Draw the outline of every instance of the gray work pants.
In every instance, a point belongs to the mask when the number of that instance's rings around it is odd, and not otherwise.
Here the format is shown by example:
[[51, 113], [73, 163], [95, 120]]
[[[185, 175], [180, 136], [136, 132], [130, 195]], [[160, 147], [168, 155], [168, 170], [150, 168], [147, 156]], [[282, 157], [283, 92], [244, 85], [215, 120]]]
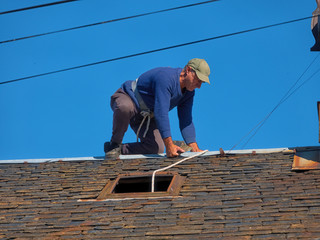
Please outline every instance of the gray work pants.
[[[120, 144], [122, 142], [124, 135], [128, 128], [129, 124], [133, 131], [137, 134], [138, 129], [143, 119], [129, 95], [120, 88], [111, 96], [111, 107], [113, 111], [113, 125], [111, 141]], [[159, 131], [157, 128], [156, 123], [153, 117], [150, 122], [149, 129], [145, 137], [143, 137], [146, 128], [147, 122], [145, 121], [139, 133], [140, 142], [126, 143], [122, 145], [121, 150], [121, 154], [151, 154], [160, 153], [164, 152], [164, 144]]]

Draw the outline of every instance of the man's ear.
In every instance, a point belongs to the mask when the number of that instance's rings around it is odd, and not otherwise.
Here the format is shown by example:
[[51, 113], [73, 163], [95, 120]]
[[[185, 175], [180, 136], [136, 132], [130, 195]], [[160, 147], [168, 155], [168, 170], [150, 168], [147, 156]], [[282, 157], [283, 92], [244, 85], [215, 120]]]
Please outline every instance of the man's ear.
[[188, 67], [187, 65], [186, 72], [188, 72], [192, 71], [192, 69], [189, 65]]

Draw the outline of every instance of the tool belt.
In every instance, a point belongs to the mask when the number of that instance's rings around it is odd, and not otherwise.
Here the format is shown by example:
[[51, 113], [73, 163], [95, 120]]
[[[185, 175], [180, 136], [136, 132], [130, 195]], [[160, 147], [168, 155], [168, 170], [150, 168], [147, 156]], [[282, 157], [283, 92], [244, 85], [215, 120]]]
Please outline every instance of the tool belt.
[[132, 89], [137, 100], [141, 111], [140, 112], [140, 113], [143, 117], [143, 119], [138, 129], [137, 134], [137, 142], [138, 142], [140, 130], [143, 125], [146, 118], [147, 118], [147, 124], [143, 137], [144, 139], [149, 129], [151, 117], [152, 119], [154, 116], [153, 112], [149, 109], [143, 100], [137, 88], [137, 84], [138, 80], [137, 78], [136, 80], [132, 82]]

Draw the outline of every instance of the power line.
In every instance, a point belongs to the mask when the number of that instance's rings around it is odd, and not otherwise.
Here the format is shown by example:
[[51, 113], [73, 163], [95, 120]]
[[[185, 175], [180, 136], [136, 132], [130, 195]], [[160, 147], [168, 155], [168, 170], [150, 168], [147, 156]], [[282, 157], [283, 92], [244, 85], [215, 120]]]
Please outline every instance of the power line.
[[291, 92], [291, 91], [297, 84], [302, 78], [309, 69], [320, 55], [319, 53], [308, 66], [305, 70], [296, 81], [290, 88], [282, 98], [279, 102], [273, 109], [270, 113], [269, 112], [263, 120], [262, 120], [253, 128], [236, 144], [229, 150], [229, 152], [235, 148], [238, 145], [255, 130], [255, 131], [251, 136], [246, 142], [243, 146], [242, 148], [244, 148], [249, 142], [257, 133], [269, 118], [276, 109], [290, 97], [299, 89], [316, 75], [320, 70], [320, 68], [318, 69], [307, 79], [295, 89]]
[[0, 15], [12, 13], [16, 12], [29, 10], [37, 8], [45, 7], [50, 6], [61, 4], [75, 1], [79, 1], [77, 0], [65, 0], [61, 1], [58, 1], [50, 3], [44, 4], [33, 6], [23, 8], [12, 10], [1, 12], [0, 11]]
[[[319, 72], [320, 72], [320, 68], [318, 69], [307, 79], [300, 85], [288, 96], [282, 101], [279, 105], [283, 103], [284, 102], [298, 90], [309, 81]], [[254, 133], [247, 141], [243, 146], [243, 148], [248, 144], [251, 139], [255, 136], [260, 129], [265, 123], [271, 115], [275, 109], [273, 111], [269, 113], [267, 117], [264, 119], [262, 123], [257, 129]]]
[[312, 16], [310, 17], [306, 17], [292, 20], [274, 24], [264, 26], [246, 30], [241, 31], [222, 35], [204, 39], [185, 43], [180, 44], [166, 47], [152, 50], [133, 54], [115, 58], [105, 60], [87, 64], [77, 66], [58, 70], [53, 71], [25, 77], [6, 81], [2, 82], [0, 82], [0, 84], [6, 84], [16, 82], [33, 78], [43, 76], [49, 75], [62, 72], [78, 69], [91, 66], [115, 61], [130, 58], [148, 54], [167, 50], [190, 45], [201, 43], [208, 41], [241, 34], [255, 31], [265, 29], [282, 25], [296, 22], [301, 21], [312, 18]]
[[[233, 150], [237, 145], [238, 145], [247, 137], [257, 128], [258, 128], [255, 132], [244, 145], [243, 148], [252, 138], [262, 126], [271, 115], [283, 102], [287, 100], [287, 96], [290, 92], [296, 85], [308, 70], [315, 61], [319, 56], [320, 55], [317, 55], [305, 70], [287, 92], [282, 98], [279, 102], [273, 109], [270, 113], [268, 113], [264, 119], [259, 122], [256, 126], [249, 131], [246, 135], [242, 137], [240, 141], [232, 147], [229, 151]], [[291, 97], [291, 94], [290, 95]]]
[[104, 24], [121, 21], [136, 18], [150, 15], [160, 13], [176, 10], [186, 8], [192, 7], [205, 4], [215, 2], [220, 0], [208, 0], [210, 1], [206, 1], [187, 5], [180, 6], [172, 8], [155, 11], [151, 12], [134, 15], [126, 17], [109, 20], [104, 21], [85, 25], [59, 30], [44, 33], [27, 36], [24, 37], [1, 41], [0, 44], [16, 41], [21, 40], [33, 38], [47, 35], [59, 33], [78, 29], [90, 27], [99, 25]]

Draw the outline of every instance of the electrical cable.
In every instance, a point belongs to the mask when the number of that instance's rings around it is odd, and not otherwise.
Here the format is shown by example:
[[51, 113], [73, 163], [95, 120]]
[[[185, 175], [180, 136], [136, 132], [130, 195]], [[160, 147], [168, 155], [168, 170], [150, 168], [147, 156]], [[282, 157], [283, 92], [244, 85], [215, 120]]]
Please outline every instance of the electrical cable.
[[33, 9], [38, 8], [44, 7], [51, 6], [59, 4], [67, 3], [75, 1], [80, 1], [78, 0], [64, 0], [62, 1], [58, 1], [50, 3], [44, 4], [33, 6], [23, 8], [19, 9], [12, 10], [1, 12], [0, 11], [0, 15], [12, 13], [17, 12], [29, 10]]
[[260, 129], [265, 123], [276, 109], [283, 103], [299, 89], [311, 79], [315, 75], [320, 71], [320, 68], [317, 70], [306, 80], [294, 90], [290, 93], [290, 92], [297, 84], [309, 69], [320, 55], [319, 53], [312, 61], [300, 76], [297, 80], [290, 88], [282, 98], [277, 105], [273, 108], [271, 112], [267, 114], [265, 118], [262, 120], [253, 128], [243, 137], [242, 136], [241, 140], [230, 149], [229, 152], [235, 148], [237, 146], [247, 137], [255, 130], [254, 134], [252, 135], [251, 136], [242, 147], [242, 149], [246, 146], [251, 139], [255, 136]]
[[[320, 55], [317, 55], [305, 70], [300, 76], [297, 81], [296, 81], [282, 98], [279, 102], [270, 113], [253, 128], [244, 136], [241, 139], [241, 140], [230, 149], [229, 152], [235, 148], [238, 145], [249, 135], [258, 127], [259, 127], [258, 129], [262, 128], [261, 127], [260, 125], [267, 120], [274, 111], [284, 102], [286, 97], [289, 93], [300, 80], [307, 71], [319, 56]], [[254, 136], [256, 134], [255, 132]], [[252, 138], [251, 136], [250, 140]], [[243, 147], [244, 149], [244, 146]]]
[[104, 24], [111, 23], [119, 21], [131, 19], [150, 15], [181, 9], [205, 4], [215, 2], [220, 0], [210, 0], [208, 1], [207, 1], [191, 4], [181, 6], [172, 8], [155, 11], [151, 12], [134, 15], [126, 17], [109, 20], [104, 21], [75, 27], [59, 30], [44, 33], [27, 36], [8, 40], [0, 41], [0, 44], [2, 44], [20, 40], [28, 39], [47, 35], [59, 33], [78, 29], [90, 27], [99, 25]]
[[[305, 81], [299, 86], [286, 98], [284, 100], [281, 104], [285, 101], [299, 89], [310, 80], [319, 72], [320, 72], [320, 68], [318, 69]], [[242, 148], [244, 148], [248, 143], [256, 134], [265, 123], [270, 116], [271, 114], [271, 112], [259, 127], [254, 133], [247, 141], [243, 146]]]
[[264, 26], [250, 29], [236, 32], [222, 35], [204, 39], [175, 45], [157, 49], [147, 51], [119, 57], [114, 58], [100, 61], [68, 68], [53, 71], [34, 75], [20, 78], [6, 81], [0, 82], [0, 86], [2, 84], [6, 84], [20, 81], [38, 77], [43, 76], [54, 74], [58, 73], [77, 69], [91, 66], [125, 59], [153, 53], [186, 46], [201, 43], [226, 37], [228, 37], [241, 34], [255, 31], [265, 29], [282, 25], [296, 22], [301, 21], [312, 18], [312, 16], [310, 17], [306, 17], [292, 20], [274, 24]]

